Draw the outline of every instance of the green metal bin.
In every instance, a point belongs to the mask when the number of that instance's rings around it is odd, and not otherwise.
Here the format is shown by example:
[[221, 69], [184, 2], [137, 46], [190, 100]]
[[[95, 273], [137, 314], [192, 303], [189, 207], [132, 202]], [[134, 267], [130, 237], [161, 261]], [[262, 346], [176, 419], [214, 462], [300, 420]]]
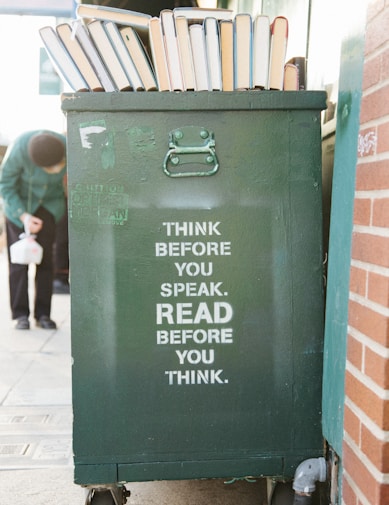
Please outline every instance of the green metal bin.
[[67, 117], [72, 334], [75, 483], [88, 486], [152, 480], [261, 476], [290, 478], [301, 460], [322, 455], [321, 404], [323, 332], [323, 278], [320, 114], [327, 98], [323, 92], [250, 91], [246, 92], [122, 93], [80, 93], [63, 95], [62, 107]]

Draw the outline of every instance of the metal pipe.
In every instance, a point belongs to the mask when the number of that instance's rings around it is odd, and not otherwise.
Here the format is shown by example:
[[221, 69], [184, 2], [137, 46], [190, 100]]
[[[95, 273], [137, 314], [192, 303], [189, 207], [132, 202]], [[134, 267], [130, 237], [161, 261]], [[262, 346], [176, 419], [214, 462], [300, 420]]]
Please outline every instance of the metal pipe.
[[293, 482], [293, 487], [295, 494], [293, 505], [310, 505], [312, 502], [312, 494], [316, 488], [316, 481], [325, 482], [327, 477], [326, 458], [321, 457], [319, 458], [313, 458], [303, 461], [296, 469]]

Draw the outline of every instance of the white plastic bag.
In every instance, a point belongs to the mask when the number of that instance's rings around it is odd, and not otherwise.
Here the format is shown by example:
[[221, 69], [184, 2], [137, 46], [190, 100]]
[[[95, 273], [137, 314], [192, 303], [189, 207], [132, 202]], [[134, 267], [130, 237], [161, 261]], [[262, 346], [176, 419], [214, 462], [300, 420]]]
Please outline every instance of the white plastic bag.
[[43, 254], [43, 249], [41, 245], [35, 240], [35, 235], [30, 234], [28, 228], [28, 224], [29, 223], [25, 222], [25, 232], [19, 236], [20, 240], [14, 243], [10, 247], [10, 255], [11, 263], [22, 264], [29, 264], [31, 263], [40, 264], [42, 260]]

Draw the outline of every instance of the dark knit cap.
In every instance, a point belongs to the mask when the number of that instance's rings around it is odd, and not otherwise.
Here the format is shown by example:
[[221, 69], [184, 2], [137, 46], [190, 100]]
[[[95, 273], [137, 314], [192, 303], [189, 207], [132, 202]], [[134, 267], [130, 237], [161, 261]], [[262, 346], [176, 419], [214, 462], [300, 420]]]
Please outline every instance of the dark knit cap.
[[60, 162], [65, 157], [65, 147], [62, 141], [54, 135], [47, 133], [43, 133], [39, 134], [36, 134], [29, 139], [28, 148], [28, 153], [32, 161], [39, 167], [50, 167]]

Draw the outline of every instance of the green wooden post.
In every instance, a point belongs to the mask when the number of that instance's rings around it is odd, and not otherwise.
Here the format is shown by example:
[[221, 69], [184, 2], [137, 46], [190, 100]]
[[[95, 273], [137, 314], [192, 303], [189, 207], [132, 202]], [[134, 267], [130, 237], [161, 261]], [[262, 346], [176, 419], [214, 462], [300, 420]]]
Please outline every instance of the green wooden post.
[[326, 439], [340, 456], [342, 453], [344, 402], [344, 384], [346, 357], [350, 262], [354, 193], [360, 106], [361, 101], [365, 19], [365, 8], [359, 5], [357, 9], [350, 0], [350, 11], [354, 13], [348, 20], [353, 24], [349, 26], [342, 45], [335, 151], [330, 232], [325, 333], [323, 390], [323, 432]]

